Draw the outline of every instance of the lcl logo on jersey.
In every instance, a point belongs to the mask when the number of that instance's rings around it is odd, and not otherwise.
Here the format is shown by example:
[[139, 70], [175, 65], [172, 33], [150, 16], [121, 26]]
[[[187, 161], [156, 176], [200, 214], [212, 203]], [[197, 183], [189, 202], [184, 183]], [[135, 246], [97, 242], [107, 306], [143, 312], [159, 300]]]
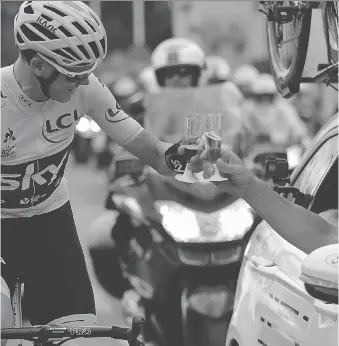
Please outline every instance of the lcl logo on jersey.
[[[128, 117], [123, 111], [117, 101], [116, 100], [116, 105], [115, 109], [109, 108], [105, 111], [105, 116], [106, 120], [113, 123], [117, 123], [122, 121], [128, 118]], [[123, 115], [123, 117], [120, 116]]]
[[1, 91], [1, 109], [7, 102], [7, 97], [8, 97], [1, 89], [0, 93]]
[[[55, 119], [45, 119], [43, 127], [43, 135], [46, 140], [52, 143], [59, 143], [68, 139], [73, 133], [73, 129], [71, 129], [72, 125], [73, 125], [80, 119], [82, 115], [80, 115], [76, 109], [71, 113], [66, 113], [60, 116]], [[72, 131], [65, 131], [69, 129]]]
[[27, 99], [24, 95], [20, 95], [19, 99], [20, 103], [26, 107], [32, 107], [32, 102]]

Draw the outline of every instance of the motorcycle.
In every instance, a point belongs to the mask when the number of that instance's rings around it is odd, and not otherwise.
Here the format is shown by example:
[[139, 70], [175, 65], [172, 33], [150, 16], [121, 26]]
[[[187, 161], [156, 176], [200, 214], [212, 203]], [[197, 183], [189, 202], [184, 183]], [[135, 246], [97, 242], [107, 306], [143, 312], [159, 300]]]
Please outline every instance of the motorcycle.
[[121, 299], [127, 322], [134, 315], [143, 315], [147, 320], [146, 338], [159, 346], [190, 345], [224, 346], [227, 332], [232, 313], [236, 283], [244, 251], [250, 235], [255, 226], [255, 214], [245, 201], [221, 192], [212, 184], [203, 184], [187, 185], [170, 178], [161, 176], [154, 172], [147, 172], [142, 180], [136, 181], [125, 175], [116, 180], [115, 188], [109, 195], [110, 205], [106, 204], [109, 208], [92, 229], [89, 240], [89, 250], [95, 272], [101, 284], [112, 294]]

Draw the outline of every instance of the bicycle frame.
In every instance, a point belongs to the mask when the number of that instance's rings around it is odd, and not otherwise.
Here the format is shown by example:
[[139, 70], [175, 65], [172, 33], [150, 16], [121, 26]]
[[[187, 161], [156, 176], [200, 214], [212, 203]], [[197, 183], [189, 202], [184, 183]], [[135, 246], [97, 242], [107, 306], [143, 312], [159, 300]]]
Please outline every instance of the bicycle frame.
[[[20, 274], [17, 279], [15, 286], [14, 294], [12, 299], [13, 319], [13, 324], [14, 328], [22, 328], [23, 324], [22, 307], [22, 298], [21, 300], [22, 295], [22, 291], [24, 283], [22, 274]], [[23, 342], [22, 338], [19, 342], [18, 346], [22, 346], [22, 340]]]
[[22, 293], [24, 286], [24, 276], [22, 273], [18, 275], [15, 285], [14, 294], [12, 299], [13, 317], [13, 328], [1, 329], [1, 339], [14, 339], [19, 340], [19, 346], [22, 346], [23, 340], [33, 341], [35, 345], [39, 344], [41, 345], [51, 339], [63, 339], [56, 345], [58, 346], [69, 340], [82, 337], [87, 338], [94, 338], [109, 337], [115, 339], [127, 340], [130, 346], [144, 346], [144, 342], [143, 329], [145, 321], [143, 317], [137, 317], [133, 319], [132, 328], [127, 328], [115, 326], [76, 326], [72, 327], [54, 326], [45, 325], [41, 326], [36, 326], [23, 328], [22, 301]]

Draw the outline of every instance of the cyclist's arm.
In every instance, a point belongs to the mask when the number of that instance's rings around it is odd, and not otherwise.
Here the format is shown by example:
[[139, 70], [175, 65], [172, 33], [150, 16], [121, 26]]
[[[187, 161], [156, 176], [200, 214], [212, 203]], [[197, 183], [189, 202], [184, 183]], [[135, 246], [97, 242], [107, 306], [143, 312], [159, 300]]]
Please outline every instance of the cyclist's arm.
[[136, 121], [125, 113], [120, 107], [107, 87], [94, 76], [90, 76], [89, 85], [84, 87], [84, 92], [85, 112], [96, 121], [105, 133], [115, 142], [123, 147], [137, 157], [144, 163], [150, 166], [161, 174], [171, 176], [176, 174], [168, 168], [165, 159], [165, 152], [171, 144], [162, 142], [151, 133], [147, 131]]

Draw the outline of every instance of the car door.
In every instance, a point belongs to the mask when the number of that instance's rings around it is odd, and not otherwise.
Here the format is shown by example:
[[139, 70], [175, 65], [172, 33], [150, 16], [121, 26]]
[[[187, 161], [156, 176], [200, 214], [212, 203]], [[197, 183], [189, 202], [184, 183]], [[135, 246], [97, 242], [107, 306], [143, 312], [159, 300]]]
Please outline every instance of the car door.
[[[329, 345], [337, 345], [336, 333], [338, 327], [337, 323], [330, 323], [334, 316], [333, 309], [323, 306], [318, 309], [315, 305], [315, 300], [307, 294], [299, 277], [301, 270], [301, 265], [307, 254], [281, 237], [266, 223], [262, 221], [252, 236], [245, 254], [245, 263], [240, 280], [244, 282], [252, 282], [255, 292], [245, 296], [250, 297], [248, 303], [248, 312], [251, 317], [248, 321], [250, 325], [246, 333], [249, 337], [243, 344], [253, 346], [263, 345], [272, 346], [319, 345], [320, 337], [326, 338]], [[338, 180], [337, 175], [338, 140], [336, 134], [328, 135], [321, 141], [306, 161], [303, 167], [294, 180], [294, 185], [300, 189], [304, 196], [301, 200], [305, 207], [310, 208], [314, 205], [322, 205], [316, 201], [317, 196], [332, 168], [336, 166], [336, 171], [332, 172], [332, 179]], [[328, 326], [324, 322], [320, 328], [317, 319], [324, 319], [328, 322]], [[336, 198], [326, 198], [335, 204]], [[307, 234], [299, 234], [300, 237], [307, 237]], [[329, 209], [336, 206], [328, 204]], [[326, 185], [332, 186], [327, 180]], [[248, 277], [244, 279], [246, 272]], [[244, 308], [239, 306], [240, 311]]]

